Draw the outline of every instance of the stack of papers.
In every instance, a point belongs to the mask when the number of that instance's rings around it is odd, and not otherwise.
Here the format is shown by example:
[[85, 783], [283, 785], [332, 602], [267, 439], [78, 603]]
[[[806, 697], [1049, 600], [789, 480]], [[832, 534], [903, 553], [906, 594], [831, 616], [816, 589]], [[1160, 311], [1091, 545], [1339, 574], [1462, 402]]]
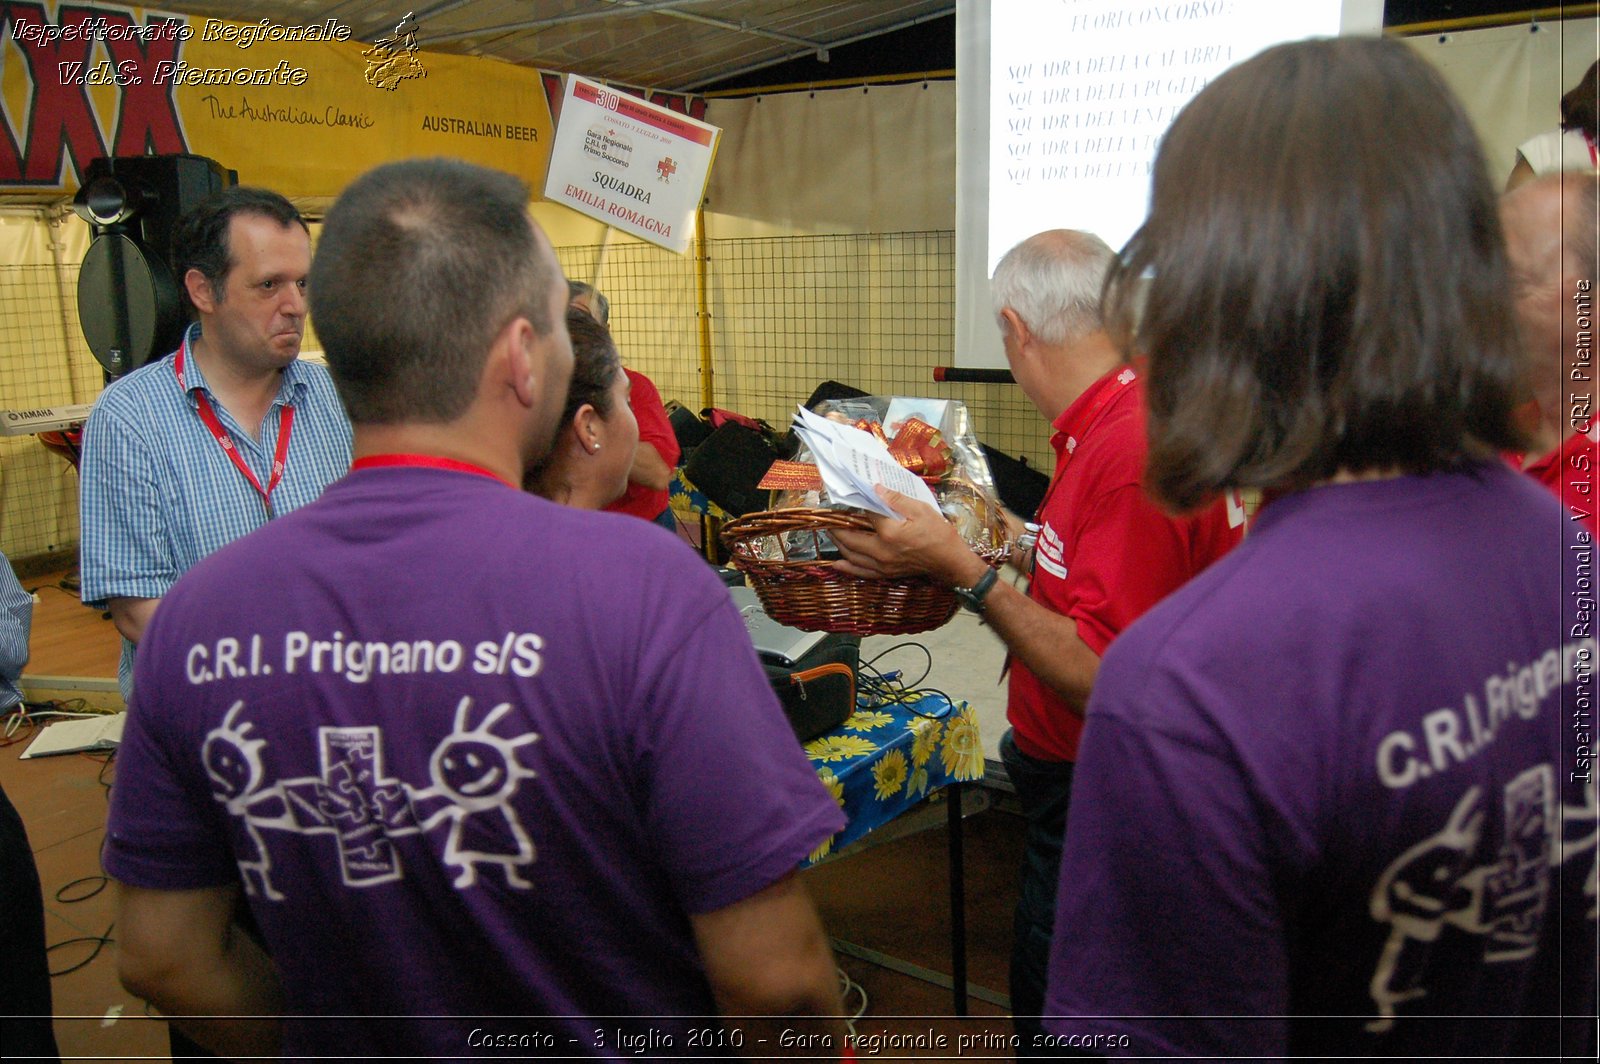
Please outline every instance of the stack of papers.
[[819, 416], [799, 406], [793, 429], [811, 453], [832, 503], [855, 507], [896, 519], [901, 519], [875, 494], [874, 485], [882, 485], [938, 509], [937, 500], [924, 481], [901, 466], [877, 437], [853, 426]]
[[59, 721], [48, 726], [37, 736], [22, 755], [22, 759], [85, 751], [114, 750], [120, 743], [126, 718], [125, 711], [114, 714], [93, 716], [89, 718]]

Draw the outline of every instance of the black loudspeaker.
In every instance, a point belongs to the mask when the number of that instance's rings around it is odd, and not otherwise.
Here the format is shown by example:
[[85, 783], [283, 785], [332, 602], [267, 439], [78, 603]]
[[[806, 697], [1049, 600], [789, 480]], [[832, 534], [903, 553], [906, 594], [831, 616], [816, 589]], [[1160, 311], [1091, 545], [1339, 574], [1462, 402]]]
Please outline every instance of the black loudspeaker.
[[980, 443], [990, 468], [1000, 500], [1007, 509], [1027, 520], [1032, 520], [1043, 501], [1049, 485], [1049, 477], [1028, 465], [1025, 458], [1016, 458]]
[[688, 456], [713, 432], [712, 427], [694, 411], [674, 401], [667, 405], [669, 422], [673, 430], [681, 455]]
[[756, 486], [779, 455], [775, 443], [760, 431], [735, 422], [728, 422], [713, 431], [690, 455], [684, 466], [685, 476], [710, 499], [730, 515], [735, 517], [766, 508], [769, 492]]
[[213, 193], [237, 183], [237, 175], [204, 156], [177, 155], [98, 158], [91, 162], [72, 206], [93, 228], [95, 237], [79, 271], [78, 296], [80, 324], [91, 350], [110, 378], [118, 377], [177, 347], [185, 324], [180, 284], [170, 264], [172, 230], [180, 217]]

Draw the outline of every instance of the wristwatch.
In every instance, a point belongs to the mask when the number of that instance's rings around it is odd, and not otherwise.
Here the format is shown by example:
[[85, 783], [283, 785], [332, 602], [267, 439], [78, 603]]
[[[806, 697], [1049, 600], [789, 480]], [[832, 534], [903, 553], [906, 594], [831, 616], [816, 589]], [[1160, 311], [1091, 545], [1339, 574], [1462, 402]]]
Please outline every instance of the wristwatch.
[[980, 615], [984, 612], [986, 597], [999, 578], [995, 568], [986, 568], [985, 572], [971, 588], [957, 587], [953, 589], [965, 608]]

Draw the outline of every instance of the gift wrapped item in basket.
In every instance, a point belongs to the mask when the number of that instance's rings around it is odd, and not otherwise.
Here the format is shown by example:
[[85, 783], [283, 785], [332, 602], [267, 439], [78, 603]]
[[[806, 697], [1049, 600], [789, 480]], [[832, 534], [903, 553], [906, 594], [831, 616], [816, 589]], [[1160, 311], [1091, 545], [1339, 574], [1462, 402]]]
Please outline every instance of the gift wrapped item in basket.
[[[1007, 528], [988, 468], [964, 404], [955, 400], [872, 396], [823, 402], [817, 412], [835, 424], [844, 449], [855, 445], [883, 462], [875, 467], [872, 458], [841, 459], [813, 420], [809, 437], [831, 453], [820, 456], [807, 446], [793, 462], [776, 462], [761, 485], [776, 490], [773, 508], [728, 522], [721, 533], [733, 566], [744, 573], [770, 616], [795, 628], [860, 634], [915, 634], [947, 623], [960, 605], [952, 589], [923, 577], [864, 579], [845, 574], [832, 564], [838, 553], [830, 533], [840, 528], [872, 532], [872, 522], [856, 504], [882, 505], [863, 488], [867, 480], [887, 482], [910, 475], [926, 484], [933, 501], [971, 547], [991, 565], [998, 566], [1008, 554]], [[851, 483], [839, 475], [840, 463], [860, 474]]]

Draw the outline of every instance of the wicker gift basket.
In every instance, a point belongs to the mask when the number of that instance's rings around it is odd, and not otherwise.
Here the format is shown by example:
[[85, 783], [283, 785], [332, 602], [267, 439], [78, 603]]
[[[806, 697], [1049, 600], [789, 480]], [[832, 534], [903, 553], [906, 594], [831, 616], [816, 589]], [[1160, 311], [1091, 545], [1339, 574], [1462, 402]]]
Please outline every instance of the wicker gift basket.
[[[869, 635], [918, 633], [943, 626], [960, 606], [952, 589], [926, 578], [863, 579], [843, 573], [831, 563], [838, 555], [829, 532], [840, 529], [872, 532], [872, 522], [861, 510], [829, 506], [825, 490], [804, 484], [780, 491], [774, 508], [729, 521], [720, 534], [731, 555], [731, 565], [744, 573], [768, 615], [782, 623], [805, 630]], [[1003, 513], [995, 497], [986, 462], [967, 423], [964, 405], [954, 400], [922, 401], [943, 424], [932, 434], [936, 451], [948, 460], [922, 470], [942, 509], [971, 547], [993, 567], [1003, 562], [1010, 549]], [[888, 423], [888, 433], [901, 425], [883, 416], [900, 400], [870, 398], [823, 404], [821, 412], [838, 420], [842, 415], [857, 425]], [[797, 472], [791, 468], [769, 477], [780, 483]], [[952, 427], [957, 438], [945, 445], [944, 433]], [[914, 469], [917, 462], [901, 457], [902, 463]], [[916, 426], [925, 438], [930, 425]]]

